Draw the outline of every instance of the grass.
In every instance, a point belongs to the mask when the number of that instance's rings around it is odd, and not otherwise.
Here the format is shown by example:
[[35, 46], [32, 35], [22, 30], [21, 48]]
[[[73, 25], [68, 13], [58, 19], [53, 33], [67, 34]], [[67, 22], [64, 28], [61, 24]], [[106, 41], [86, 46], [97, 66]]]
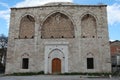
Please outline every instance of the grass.
[[[110, 73], [84, 73], [76, 72], [72, 72], [70, 73], [66, 73], [54, 74], [57, 75], [81, 75], [94, 76], [103, 76], [107, 77], [112, 74]], [[38, 72], [28, 72], [20, 73], [22, 72], [18, 73], [9, 74], [9, 76], [25, 76], [38, 75], [45, 75], [44, 72], [45, 71], [42, 71]], [[49, 75], [49, 74], [48, 73], [48, 75]]]

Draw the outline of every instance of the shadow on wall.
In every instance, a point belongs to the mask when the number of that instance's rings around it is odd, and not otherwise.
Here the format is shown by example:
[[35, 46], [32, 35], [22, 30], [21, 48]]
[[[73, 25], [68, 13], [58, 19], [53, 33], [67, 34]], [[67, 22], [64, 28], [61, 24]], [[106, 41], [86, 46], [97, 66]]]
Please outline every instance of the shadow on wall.
[[5, 72], [5, 68], [0, 62], [0, 74], [4, 73]]

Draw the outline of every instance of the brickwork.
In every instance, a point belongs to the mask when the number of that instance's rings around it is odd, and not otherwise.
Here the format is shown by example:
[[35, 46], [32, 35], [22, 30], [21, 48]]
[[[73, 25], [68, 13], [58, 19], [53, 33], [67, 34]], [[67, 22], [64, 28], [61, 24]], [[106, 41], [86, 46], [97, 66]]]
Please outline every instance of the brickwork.
[[23, 17], [20, 22], [20, 28], [19, 32], [20, 30], [19, 37], [19, 38], [23, 38], [21, 39], [26, 38], [28, 39], [29, 37], [29, 39], [34, 37], [34, 34], [35, 30], [34, 32], [35, 26], [35, 22], [34, 18], [29, 15], [28, 15], [24, 17]]
[[112, 41], [114, 42], [110, 42], [110, 45], [111, 55], [113, 55], [113, 56], [119, 53], [120, 53], [120, 41]]
[[[85, 38], [86, 37], [92, 38], [93, 36], [93, 38], [96, 37], [96, 33], [97, 35], [96, 30], [96, 21], [94, 17], [88, 14], [84, 16], [81, 21], [81, 27], [82, 25], [81, 30], [81, 36]], [[88, 23], [89, 23], [89, 24], [88, 25]]]
[[41, 34], [42, 38], [73, 38], [74, 36], [74, 28], [71, 20], [65, 15], [57, 12], [58, 13], [55, 13], [46, 19], [42, 27], [42, 29]]

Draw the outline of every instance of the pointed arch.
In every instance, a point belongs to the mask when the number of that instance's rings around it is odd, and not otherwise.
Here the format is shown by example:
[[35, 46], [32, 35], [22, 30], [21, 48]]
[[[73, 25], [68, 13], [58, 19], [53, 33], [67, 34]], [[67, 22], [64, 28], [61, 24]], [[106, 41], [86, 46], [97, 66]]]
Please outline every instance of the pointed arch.
[[87, 14], [83, 16], [81, 20], [81, 36], [84, 38], [88, 38], [86, 37], [91, 38], [95, 38], [97, 34], [97, 31], [96, 26], [97, 28], [96, 18], [90, 14]]
[[65, 56], [63, 52], [59, 49], [55, 48], [57, 49], [54, 49], [51, 51], [50, 52], [48, 55], [49, 58], [50, 56], [53, 52], [60, 52], [58, 53], [64, 57]]
[[20, 27], [19, 34], [19, 38], [26, 39], [34, 38], [35, 26], [35, 20], [32, 16], [28, 15], [27, 15], [23, 17], [20, 22]]
[[21, 68], [24, 69], [28, 69], [29, 67], [29, 63], [30, 55], [27, 53], [25, 53], [21, 55]]
[[88, 52], [86, 56], [86, 57], [90, 57], [88, 58], [94, 57], [94, 54], [92, 52]]
[[52, 14], [48, 17], [47, 18], [43, 23], [41, 31], [41, 36], [43, 39], [48, 38], [74, 38], [74, 26], [72, 22], [67, 15], [64, 14], [60, 12], [57, 12]]
[[[64, 53], [60, 49], [57, 49], [57, 48], [50, 51], [48, 54], [48, 57], [47, 59], [48, 61], [47, 64], [48, 64], [48, 71], [49, 73], [54, 73], [53, 68], [57, 68], [59, 66], [61, 68], [58, 72], [62, 73], [61, 72], [64, 72], [65, 71], [65, 65], [67, 65], [65, 64], [65, 60], [66, 59]], [[60, 60], [60, 64], [50, 64], [53, 63], [53, 61], [54, 59], [59, 59]], [[58, 65], [58, 66], [54, 67], [54, 65]], [[63, 68], [62, 66], [64, 66]], [[62, 65], [62, 66], [61, 65]], [[61, 66], [61, 67], [60, 66]], [[55, 71], [56, 72], [56, 71]]]

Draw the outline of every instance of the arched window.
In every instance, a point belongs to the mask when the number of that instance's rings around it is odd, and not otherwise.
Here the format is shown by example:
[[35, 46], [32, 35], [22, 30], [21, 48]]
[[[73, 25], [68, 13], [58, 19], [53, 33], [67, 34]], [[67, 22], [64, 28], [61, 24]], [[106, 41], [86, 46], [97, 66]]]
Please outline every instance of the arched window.
[[41, 38], [45, 39], [46, 38], [74, 38], [74, 27], [72, 22], [69, 18], [69, 17], [64, 14], [63, 14], [59, 12], [58, 12], [56, 13], [55, 13], [48, 17], [44, 22], [42, 26], [41, 33]]
[[29, 15], [27, 15], [23, 17], [20, 22], [20, 29], [19, 34], [19, 38], [26, 39], [34, 38], [35, 26], [35, 21], [33, 17]]
[[86, 37], [91, 38], [95, 38], [97, 33], [96, 32], [96, 20], [92, 15], [88, 14], [87, 14], [84, 16], [83, 17], [81, 21], [81, 34], [82, 38], [88, 38]]

